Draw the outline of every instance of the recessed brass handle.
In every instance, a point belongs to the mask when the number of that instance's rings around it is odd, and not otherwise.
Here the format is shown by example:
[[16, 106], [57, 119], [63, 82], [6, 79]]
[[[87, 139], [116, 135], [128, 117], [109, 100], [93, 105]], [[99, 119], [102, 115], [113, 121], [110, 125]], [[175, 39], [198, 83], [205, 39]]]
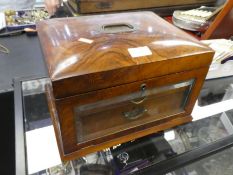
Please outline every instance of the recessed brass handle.
[[116, 33], [122, 33], [135, 31], [135, 27], [133, 25], [126, 23], [115, 23], [111, 24], [107, 24], [102, 26], [101, 29], [103, 33], [113, 34]]

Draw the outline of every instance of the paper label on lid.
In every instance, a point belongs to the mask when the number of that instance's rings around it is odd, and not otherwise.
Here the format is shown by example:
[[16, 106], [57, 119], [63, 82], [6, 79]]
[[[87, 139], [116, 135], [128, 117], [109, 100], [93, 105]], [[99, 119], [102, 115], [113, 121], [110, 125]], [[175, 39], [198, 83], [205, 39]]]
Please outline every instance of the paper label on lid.
[[145, 46], [141, 47], [133, 48], [128, 48], [128, 52], [130, 53], [131, 57], [133, 57], [133, 58], [145, 56], [152, 55], [152, 53], [149, 47]]
[[93, 43], [93, 40], [92, 40], [85, 38], [79, 38], [79, 40], [78, 41], [90, 44]]

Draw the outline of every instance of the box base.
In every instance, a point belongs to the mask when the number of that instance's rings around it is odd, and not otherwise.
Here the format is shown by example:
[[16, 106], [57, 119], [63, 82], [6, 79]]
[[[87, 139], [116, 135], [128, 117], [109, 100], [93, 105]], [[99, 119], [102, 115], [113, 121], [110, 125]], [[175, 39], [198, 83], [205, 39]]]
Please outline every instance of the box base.
[[59, 119], [56, 108], [55, 104], [55, 100], [53, 97], [52, 90], [51, 88], [48, 84], [46, 88], [46, 93], [48, 101], [49, 108], [53, 125], [58, 146], [61, 159], [64, 161], [71, 160], [73, 159], [82, 157], [88, 154], [103, 150], [104, 149], [126, 142], [146, 136], [155, 133], [169, 129], [183, 124], [192, 121], [192, 116], [190, 115], [179, 114], [175, 117], [168, 117], [169, 120], [165, 120], [164, 122], [158, 121], [159, 122], [151, 127], [132, 133], [119, 137], [116, 138], [109, 141], [103, 142], [95, 145], [91, 145], [87, 147], [77, 150], [71, 151], [71, 152], [67, 154], [64, 149], [63, 144], [59, 121]]
[[104, 149], [132, 140], [130, 135], [133, 135], [134, 139], [140, 138], [147, 135], [159, 132], [165, 130], [184, 124], [192, 121], [192, 117], [191, 115], [182, 117], [178, 117], [174, 119], [161, 124], [156, 125], [150, 128], [121, 137], [114, 139], [110, 141], [101, 143], [101, 144], [90, 146], [87, 148], [81, 149], [68, 154], [65, 153], [63, 148], [61, 134], [57, 133], [59, 126], [58, 124], [55, 110], [51, 110], [51, 107], [50, 109], [51, 117], [52, 119], [56, 137], [57, 142], [61, 159], [64, 161], [66, 161], [82, 157], [87, 155], [88, 154], [103, 150]]

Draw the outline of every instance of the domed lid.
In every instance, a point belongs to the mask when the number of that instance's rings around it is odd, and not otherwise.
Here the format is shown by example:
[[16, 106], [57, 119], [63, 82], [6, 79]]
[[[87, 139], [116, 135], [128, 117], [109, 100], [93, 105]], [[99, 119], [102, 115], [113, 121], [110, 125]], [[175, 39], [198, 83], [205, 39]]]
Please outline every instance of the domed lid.
[[[86, 16], [69, 18], [54, 19], [42, 21], [37, 24], [37, 28], [42, 48], [49, 72], [49, 75], [53, 83], [53, 89], [55, 93], [55, 97], [60, 98], [85, 92], [132, 82], [148, 78], [151, 76], [159, 76], [180, 71], [193, 69], [210, 64], [214, 52], [208, 47], [189, 35], [173, 26], [151, 12], [132, 12], [130, 13], [124, 13], [101, 15]], [[169, 64], [169, 60], [181, 59], [196, 55], [208, 54], [208, 56], [200, 58], [200, 56], [186, 68]], [[148, 73], [141, 74], [142, 70], [152, 63], [157, 63], [158, 66], [165, 66], [165, 60], [167, 71], [159, 71], [157, 66], [156, 70], [150, 69]], [[61, 90], [60, 86], [69, 87]]]

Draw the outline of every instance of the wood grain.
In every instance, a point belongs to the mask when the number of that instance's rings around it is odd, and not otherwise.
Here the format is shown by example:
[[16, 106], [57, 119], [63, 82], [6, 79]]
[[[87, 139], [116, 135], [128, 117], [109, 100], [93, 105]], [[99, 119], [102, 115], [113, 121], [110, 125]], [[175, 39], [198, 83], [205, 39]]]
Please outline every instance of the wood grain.
[[155, 0], [68, 0], [68, 3], [75, 9], [79, 8], [78, 9], [78, 13], [92, 13], [101, 12], [118, 11], [127, 10], [142, 9], [158, 7], [178, 6], [181, 5], [200, 4], [201, 7], [201, 4], [211, 3], [215, 1], [213, 0], [175, 0], [177, 1], [171, 0], [161, 0], [163, 1]]
[[[112, 140], [144, 130], [148, 128], [153, 127], [164, 122], [168, 122], [176, 118], [190, 115], [193, 107], [197, 98], [208, 70], [208, 67], [199, 69], [175, 74], [156, 78], [140, 82], [137, 82], [124, 85], [87, 93], [58, 100], [53, 97], [49, 102], [57, 106], [49, 111], [55, 113], [53, 116], [58, 116], [58, 121], [57, 126], [59, 122], [59, 129], [58, 133], [61, 133], [62, 143], [62, 147], [64, 151], [64, 154], [69, 154], [74, 152], [78, 150], [86, 150], [85, 153], [92, 153], [88, 148], [94, 146], [98, 147], [104, 142], [108, 142], [109, 145]], [[139, 120], [140, 125], [135, 125], [137, 121], [127, 124], [126, 122], [126, 128], [117, 132], [109, 132], [107, 136], [89, 139], [90, 140], [78, 144], [77, 136], [78, 132], [75, 120], [78, 114], [75, 115], [75, 108], [81, 105], [90, 103], [119, 96], [123, 94], [129, 94], [132, 92], [137, 91], [141, 84], [143, 83], [147, 84], [148, 88], [156, 87], [158, 88], [162, 86], [169, 85], [180, 82], [186, 81], [194, 78], [195, 81], [190, 93], [188, 99], [184, 108], [179, 110], [176, 112], [169, 113], [183, 98], [183, 94], [177, 95], [180, 94], [176, 91], [174, 91], [177, 98], [173, 98], [170, 94], [164, 94], [165, 102], [168, 95], [170, 102], [164, 107], [168, 109], [163, 109], [166, 113], [161, 113], [156, 114], [150, 118], [143, 120]], [[115, 124], [119, 123], [119, 119], [116, 117], [122, 117], [116, 114], [104, 113], [102, 117], [104, 118], [113, 120]], [[90, 126], [86, 126], [84, 121], [82, 127], [86, 127], [90, 129], [92, 121], [88, 119]], [[165, 104], [162, 102], [156, 104], [159, 106], [163, 106]], [[168, 128], [157, 128], [160, 131]], [[99, 121], [98, 115], [96, 115], [96, 120]], [[128, 141], [132, 139], [132, 137], [128, 137]], [[149, 100], [149, 106], [152, 105]], [[111, 146], [115, 146], [113, 142]], [[100, 130], [103, 128], [99, 128], [99, 132]], [[93, 120], [94, 123], [94, 117]]]
[[[39, 36], [52, 85], [47, 87], [47, 93], [50, 111], [61, 156], [65, 160], [85, 155], [105, 148], [179, 125], [191, 121], [190, 115], [211, 63], [214, 52], [208, 47], [150, 12], [124, 13], [118, 14], [89, 16], [74, 18], [56, 19], [40, 22], [37, 26]], [[152, 54], [134, 58], [129, 54], [128, 48], [148, 47]], [[124, 117], [124, 112], [146, 108], [141, 117], [130, 121]], [[142, 98], [140, 88], [146, 84], [146, 99], [139, 105], [132, 104], [132, 99], [138, 101]], [[103, 31], [102, 26], [112, 24], [122, 26], [117, 28], [118, 32]], [[192, 80], [192, 88], [178, 87], [175, 84]], [[170, 87], [168, 90], [151, 93], [155, 90], [163, 87]], [[119, 101], [106, 106], [98, 107], [104, 104], [115, 100]], [[122, 31], [126, 25], [130, 25], [129, 31]]]
[[[66, 19], [56, 19], [40, 22], [37, 26], [38, 32], [48, 69], [50, 78], [53, 82], [53, 90], [55, 98], [61, 98], [95, 90], [101, 89], [155, 77], [198, 68], [208, 66], [211, 62], [211, 58], [213, 54], [212, 50], [189, 35], [176, 28], [151, 12], [145, 12], [139, 13], [124, 13], [118, 14], [89, 16]], [[130, 24], [136, 28], [131, 32], [123, 32], [112, 34], [105, 33], [100, 29], [103, 25], [115, 23], [119, 23]], [[153, 54], [136, 58], [132, 58], [128, 52], [128, 48], [134, 48], [147, 46]], [[94, 41], [90, 44], [79, 41], [80, 38], [86, 38]]]

